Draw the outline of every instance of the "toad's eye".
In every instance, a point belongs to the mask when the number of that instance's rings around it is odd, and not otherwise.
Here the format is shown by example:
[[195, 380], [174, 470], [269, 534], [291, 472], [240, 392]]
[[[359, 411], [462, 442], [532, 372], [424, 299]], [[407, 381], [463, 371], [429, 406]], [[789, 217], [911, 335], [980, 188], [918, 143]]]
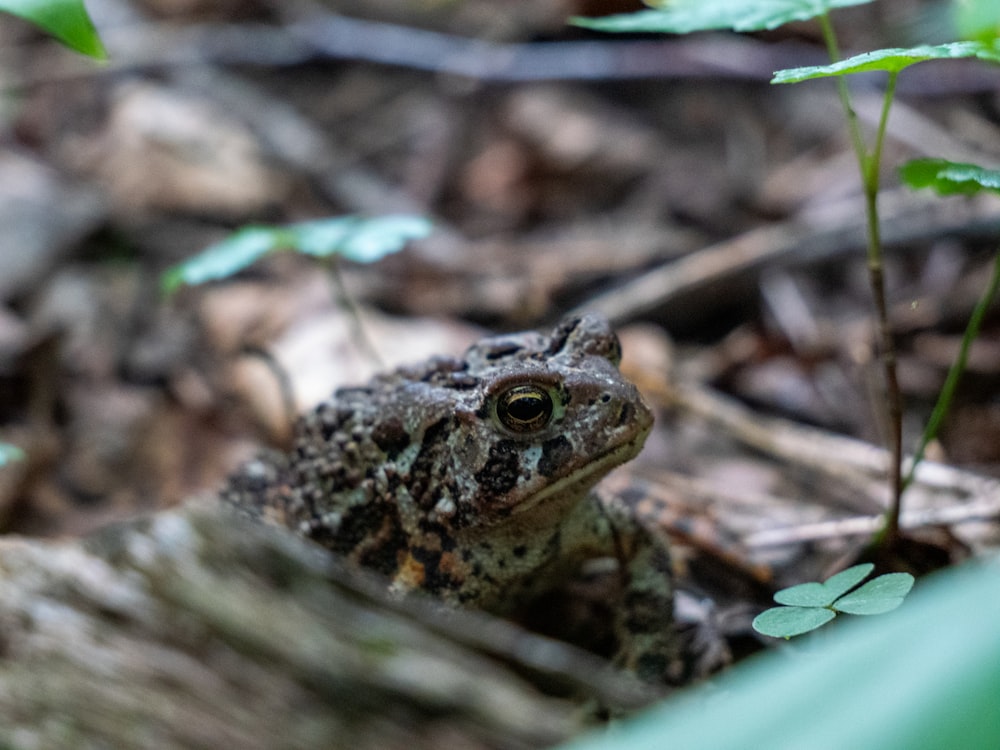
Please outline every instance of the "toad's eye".
[[524, 433], [538, 431], [547, 425], [553, 413], [553, 404], [552, 399], [546, 390], [536, 385], [520, 385], [511, 388], [500, 394], [496, 402], [496, 414], [502, 425], [515, 432]]

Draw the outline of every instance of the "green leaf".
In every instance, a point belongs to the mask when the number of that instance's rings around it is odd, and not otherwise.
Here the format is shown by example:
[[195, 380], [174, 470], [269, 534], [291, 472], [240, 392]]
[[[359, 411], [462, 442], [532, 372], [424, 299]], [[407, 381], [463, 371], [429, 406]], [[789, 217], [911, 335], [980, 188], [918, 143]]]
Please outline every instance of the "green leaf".
[[956, 31], [961, 38], [989, 43], [1000, 37], [1000, 3], [996, 0], [953, 0], [950, 4], [952, 10]]
[[791, 658], [782, 653], [767, 654], [741, 663], [702, 688], [677, 691], [658, 706], [616, 724], [612, 733], [603, 728], [563, 746], [561, 750], [656, 750], [698, 748], [729, 750], [764, 748], [771, 750], [839, 750], [845, 748], [877, 748], [881, 750], [953, 750], [957, 748], [1000, 748], [1000, 638], [996, 637], [1000, 614], [1000, 560], [965, 565], [929, 576], [907, 599], [907, 606], [883, 617], [851, 619], [826, 634], [821, 647]]
[[829, 592], [822, 583], [812, 582], [797, 585], [779, 591], [774, 595], [774, 599], [777, 603], [790, 606], [807, 607], [825, 607], [831, 604], [841, 594]]
[[293, 245], [298, 248], [300, 252], [317, 257], [324, 257], [338, 252], [346, 238], [356, 229], [360, 221], [357, 217], [350, 216], [346, 217], [337, 217], [306, 222], [293, 225], [289, 228], [294, 235]]
[[941, 195], [964, 194], [975, 194], [984, 189], [1000, 193], [1000, 170], [990, 170], [973, 164], [953, 162], [941, 159], [917, 159], [904, 164], [900, 169], [901, 179], [909, 186], [916, 189], [930, 187]]
[[774, 637], [787, 638], [805, 633], [815, 629], [834, 619], [836, 613], [828, 608], [819, 607], [781, 606], [766, 610], [753, 619], [752, 626], [755, 630], [765, 635]]
[[248, 226], [166, 272], [162, 281], [165, 291], [172, 292], [183, 284], [194, 285], [227, 278], [246, 268], [268, 253], [279, 250], [291, 250], [317, 257], [339, 254], [358, 263], [369, 263], [402, 249], [408, 241], [425, 237], [432, 231], [433, 225], [428, 219], [418, 216], [390, 215], [367, 219], [351, 216], [310, 221], [286, 226]]
[[771, 84], [793, 83], [816, 78], [846, 75], [871, 71], [881, 71], [896, 73], [911, 65], [928, 60], [968, 58], [974, 57], [994, 62], [1000, 62], [1000, 49], [995, 45], [972, 41], [947, 43], [939, 45], [925, 45], [909, 48], [893, 48], [883, 49], [857, 55], [829, 65], [804, 67], [777, 71], [772, 79]]
[[781, 604], [802, 607], [827, 607], [840, 597], [867, 577], [875, 567], [870, 563], [863, 563], [844, 570], [821, 583], [814, 582], [801, 584], [778, 591], [774, 596], [774, 600]]
[[0, 12], [6, 12], [32, 22], [53, 36], [66, 46], [80, 53], [99, 59], [106, 59], [107, 54], [82, 1], [78, 0], [0, 0]]
[[321, 257], [336, 253], [359, 263], [371, 263], [402, 249], [408, 241], [428, 237], [434, 225], [425, 217], [406, 215], [391, 215], [366, 220], [352, 219], [337, 219], [300, 224], [292, 227], [299, 239], [297, 249], [304, 253]]
[[20, 448], [14, 445], [0, 442], [0, 467], [10, 464], [16, 461], [24, 460], [25, 456], [24, 451]]
[[238, 231], [223, 241], [210, 246], [200, 253], [168, 271], [164, 277], [163, 284], [165, 291], [172, 292], [182, 284], [196, 285], [211, 281], [227, 278], [242, 270], [279, 246], [279, 237], [285, 237], [286, 233], [279, 233], [273, 228], [254, 226], [248, 226]]
[[833, 607], [840, 612], [857, 615], [869, 615], [880, 614], [894, 610], [901, 604], [914, 585], [914, 577], [907, 573], [891, 573], [880, 576], [865, 584], [858, 589], [837, 600]]
[[647, 2], [657, 10], [605, 16], [600, 18], [572, 17], [569, 23], [579, 26], [607, 32], [652, 32], [680, 34], [715, 29], [728, 29], [743, 32], [772, 29], [792, 21], [808, 20], [834, 8], [865, 4], [873, 0], [761, 0], [755, 3], [744, 0], [663, 0], [659, 2]]

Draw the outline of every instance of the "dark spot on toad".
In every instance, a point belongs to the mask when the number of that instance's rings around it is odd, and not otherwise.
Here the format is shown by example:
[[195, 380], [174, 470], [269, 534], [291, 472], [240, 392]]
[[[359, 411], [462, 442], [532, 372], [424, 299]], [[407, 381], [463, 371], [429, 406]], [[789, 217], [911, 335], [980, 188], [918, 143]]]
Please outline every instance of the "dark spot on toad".
[[454, 550], [456, 546], [456, 542], [450, 530], [443, 525], [439, 523], [424, 518], [419, 521], [420, 530], [425, 536], [429, 537], [433, 536], [439, 540], [440, 547], [442, 551], [450, 551]]
[[543, 476], [550, 477], [558, 473], [562, 466], [571, 458], [573, 451], [571, 442], [565, 436], [561, 435], [544, 442], [542, 446], [542, 454], [538, 462], [538, 470]]
[[378, 538], [379, 544], [366, 550], [362, 564], [390, 576], [397, 568], [395, 554], [398, 549], [406, 546], [407, 539], [399, 518], [397, 506], [393, 503], [376, 502], [355, 506], [345, 513], [335, 529], [321, 523], [313, 524], [308, 533], [309, 537], [326, 548], [341, 554], [348, 554], [367, 539]]
[[515, 354], [523, 349], [522, 345], [512, 342], [498, 342], [485, 352], [485, 358], [490, 361], [500, 359]]
[[443, 477], [438, 475], [447, 469], [448, 462], [444, 459], [448, 449], [447, 440], [454, 423], [450, 418], [444, 417], [426, 428], [421, 443], [420, 450], [411, 467], [409, 473], [412, 478], [410, 489], [412, 496], [421, 507], [430, 508], [436, 504], [439, 494], [436, 490], [444, 483]]
[[460, 583], [440, 569], [440, 564], [442, 555], [441, 551], [416, 546], [411, 549], [411, 556], [423, 566], [424, 576], [424, 583], [422, 588], [434, 593], [446, 590], [453, 590], [459, 587]]
[[520, 472], [520, 458], [517, 448], [517, 443], [511, 440], [500, 440], [490, 448], [489, 457], [481, 469], [475, 473], [474, 478], [482, 487], [487, 494], [499, 497], [506, 494], [515, 487], [519, 480]]
[[379, 422], [372, 431], [371, 436], [376, 445], [385, 453], [390, 460], [395, 460], [399, 453], [410, 444], [410, 436], [399, 418], [394, 417]]
[[451, 374], [445, 385], [455, 390], [472, 390], [479, 386], [480, 379], [468, 374], [462, 373]]
[[399, 521], [398, 516], [393, 516], [387, 519], [379, 533], [379, 539], [377, 544], [363, 549], [362, 553], [358, 557], [358, 564], [376, 570], [388, 576], [392, 576], [399, 570], [399, 551], [407, 548], [409, 540]]

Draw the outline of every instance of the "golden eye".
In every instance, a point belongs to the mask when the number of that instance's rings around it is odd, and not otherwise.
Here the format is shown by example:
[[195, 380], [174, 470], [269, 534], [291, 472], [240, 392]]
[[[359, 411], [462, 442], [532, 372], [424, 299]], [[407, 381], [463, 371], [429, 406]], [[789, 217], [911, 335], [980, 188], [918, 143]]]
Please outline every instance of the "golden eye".
[[548, 424], [553, 412], [553, 403], [548, 391], [536, 385], [520, 385], [511, 388], [500, 394], [496, 403], [496, 414], [501, 423], [510, 430], [521, 433], [531, 432], [540, 430]]

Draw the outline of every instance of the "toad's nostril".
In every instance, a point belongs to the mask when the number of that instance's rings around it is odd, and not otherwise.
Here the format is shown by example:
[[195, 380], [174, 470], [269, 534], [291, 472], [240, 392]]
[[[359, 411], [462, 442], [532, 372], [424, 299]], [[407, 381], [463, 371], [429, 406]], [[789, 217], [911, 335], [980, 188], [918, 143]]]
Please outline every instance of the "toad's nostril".
[[626, 403], [621, 408], [618, 419], [617, 426], [622, 426], [632, 421], [635, 412], [634, 407], [630, 404]]

